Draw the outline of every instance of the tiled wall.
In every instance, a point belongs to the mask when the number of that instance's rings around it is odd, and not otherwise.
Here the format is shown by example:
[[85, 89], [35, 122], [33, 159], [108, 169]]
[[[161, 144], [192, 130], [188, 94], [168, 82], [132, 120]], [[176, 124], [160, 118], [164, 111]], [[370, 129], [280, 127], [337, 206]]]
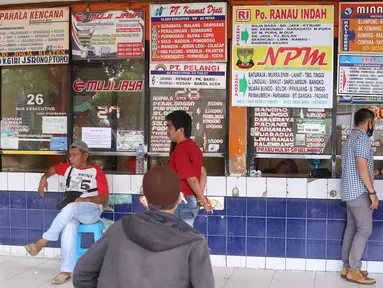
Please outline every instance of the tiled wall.
[[[340, 261], [342, 238], [346, 222], [346, 214], [345, 205], [340, 201], [339, 180], [333, 179], [321, 179], [313, 181], [309, 179], [215, 177], [208, 177], [207, 196], [224, 197], [224, 209], [207, 215], [203, 209], [194, 224], [207, 238], [212, 254], [213, 265], [224, 266], [234, 266], [258, 268], [333, 271], [341, 269]], [[63, 178], [51, 177], [49, 181], [49, 190], [43, 199], [38, 194], [37, 187], [41, 174], [21, 173], [0, 173], [0, 253], [25, 254], [22, 246], [41, 237], [43, 231], [49, 227], [57, 212], [55, 206], [59, 202]], [[127, 215], [145, 210], [139, 201], [142, 176], [108, 175], [108, 181], [111, 193], [115, 196], [133, 195], [121, 204], [114, 202], [109, 205], [109, 210], [104, 212], [102, 216], [104, 220], [116, 221]], [[364, 256], [364, 264], [372, 272], [383, 272], [383, 208], [374, 213], [374, 229]], [[50, 243], [50, 247], [45, 249], [42, 256], [52, 257], [59, 256], [59, 243]], [[383, 181], [376, 181], [376, 190], [383, 193]], [[232, 197], [234, 187], [239, 189], [239, 197]]]

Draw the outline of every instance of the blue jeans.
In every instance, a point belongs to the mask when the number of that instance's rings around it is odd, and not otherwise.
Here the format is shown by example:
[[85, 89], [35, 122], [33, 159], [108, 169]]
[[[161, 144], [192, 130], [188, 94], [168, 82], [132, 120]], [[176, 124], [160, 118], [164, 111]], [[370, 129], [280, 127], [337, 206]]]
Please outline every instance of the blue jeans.
[[200, 205], [198, 204], [196, 196], [187, 196], [189, 197], [185, 197], [187, 204], [183, 202], [180, 203], [175, 212], [175, 216], [181, 220], [182, 220], [188, 224], [192, 227], [193, 227], [194, 221], [198, 214], [200, 209]]
[[74, 268], [75, 251], [77, 230], [80, 223], [85, 224], [94, 224], [99, 220], [101, 213], [100, 205], [90, 202], [75, 202], [69, 204], [63, 208], [53, 221], [48, 231], [43, 234], [43, 238], [49, 241], [57, 241], [61, 232], [61, 243], [62, 259], [61, 272], [65, 272], [72, 273]]

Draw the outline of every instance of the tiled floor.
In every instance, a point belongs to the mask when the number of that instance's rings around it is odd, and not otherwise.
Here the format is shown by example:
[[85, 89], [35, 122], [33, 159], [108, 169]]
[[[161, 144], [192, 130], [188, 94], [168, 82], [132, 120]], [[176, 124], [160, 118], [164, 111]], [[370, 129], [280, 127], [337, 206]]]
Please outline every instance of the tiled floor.
[[[358, 288], [358, 285], [349, 283], [341, 279], [338, 273], [307, 272], [262, 270], [227, 268], [214, 268], [214, 272], [216, 281], [216, 288], [248, 288], [252, 287], [263, 288], [285, 288], [289, 287], [302, 288], [342, 288], [351, 287]], [[37, 259], [35, 258], [0, 256], [0, 288], [38, 288], [57, 287], [49, 283], [49, 280], [57, 274], [60, 264], [60, 260]], [[372, 275], [379, 282], [374, 286], [369, 287], [383, 287], [383, 274], [381, 275]], [[72, 288], [71, 282], [58, 287], [67, 288]]]

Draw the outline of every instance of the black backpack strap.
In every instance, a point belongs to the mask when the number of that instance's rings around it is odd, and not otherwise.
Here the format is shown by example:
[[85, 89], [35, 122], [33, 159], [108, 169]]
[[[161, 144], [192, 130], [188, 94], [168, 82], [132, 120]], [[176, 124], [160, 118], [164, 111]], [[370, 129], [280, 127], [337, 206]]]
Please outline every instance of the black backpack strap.
[[73, 169], [72, 165], [70, 169], [70, 170], [66, 179], [66, 188], [69, 188], [70, 185], [71, 175]]

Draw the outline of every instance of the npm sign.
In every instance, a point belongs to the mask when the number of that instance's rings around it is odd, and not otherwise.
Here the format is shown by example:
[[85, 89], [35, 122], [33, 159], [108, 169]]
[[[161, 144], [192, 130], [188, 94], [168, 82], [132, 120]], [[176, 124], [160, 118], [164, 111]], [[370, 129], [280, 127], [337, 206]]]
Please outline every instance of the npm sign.
[[249, 9], [238, 9], [236, 13], [236, 21], [239, 22], [250, 22], [251, 16], [251, 10]]

